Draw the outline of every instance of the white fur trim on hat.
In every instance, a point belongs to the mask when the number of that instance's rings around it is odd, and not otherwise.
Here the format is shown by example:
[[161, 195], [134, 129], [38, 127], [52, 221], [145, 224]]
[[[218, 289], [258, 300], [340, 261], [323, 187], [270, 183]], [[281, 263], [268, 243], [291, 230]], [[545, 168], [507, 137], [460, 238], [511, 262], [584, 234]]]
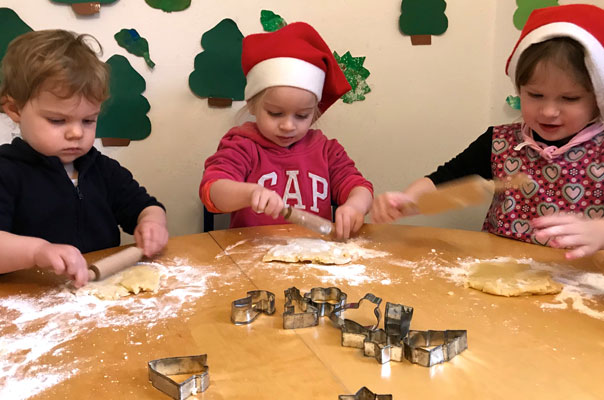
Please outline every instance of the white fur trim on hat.
[[508, 74], [514, 84], [517, 64], [521, 55], [530, 45], [559, 37], [569, 37], [577, 41], [582, 44], [585, 50], [585, 65], [590, 76], [601, 117], [604, 116], [604, 48], [601, 42], [598, 40], [588, 31], [575, 24], [566, 22], [558, 22], [545, 25], [535, 29], [526, 35], [518, 45], [511, 58], [508, 67]]
[[245, 99], [247, 100], [267, 88], [275, 86], [290, 86], [304, 89], [314, 93], [317, 97], [317, 101], [321, 100], [326, 73], [318, 67], [308, 62], [297, 58], [283, 57], [277, 57], [264, 60], [260, 62], [250, 69], [246, 77], [247, 81], [245, 89]]

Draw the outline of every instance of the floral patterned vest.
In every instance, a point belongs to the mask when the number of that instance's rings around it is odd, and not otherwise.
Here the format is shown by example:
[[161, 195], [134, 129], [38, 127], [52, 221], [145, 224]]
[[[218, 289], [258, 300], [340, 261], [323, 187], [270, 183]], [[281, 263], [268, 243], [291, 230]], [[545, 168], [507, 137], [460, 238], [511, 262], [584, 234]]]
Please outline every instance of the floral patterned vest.
[[513, 148], [522, 142], [521, 123], [494, 127], [491, 151], [492, 173], [494, 178], [502, 179], [522, 171], [531, 178], [531, 182], [517, 189], [512, 188], [495, 194], [483, 226], [483, 230], [502, 236], [528, 242], [547, 245], [536, 240], [530, 222], [534, 218], [559, 212], [582, 214], [590, 218], [604, 218], [603, 194], [604, 166], [601, 145], [604, 140], [604, 132], [597, 135], [590, 140], [571, 148], [563, 155], [549, 162], [541, 157], [536, 151], [528, 147], [517, 150]]

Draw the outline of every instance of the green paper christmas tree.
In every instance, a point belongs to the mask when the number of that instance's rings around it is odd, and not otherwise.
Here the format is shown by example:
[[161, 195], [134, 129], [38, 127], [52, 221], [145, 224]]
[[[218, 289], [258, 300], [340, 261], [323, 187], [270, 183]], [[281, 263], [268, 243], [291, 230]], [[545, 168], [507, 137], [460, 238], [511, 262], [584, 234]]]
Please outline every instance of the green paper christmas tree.
[[5, 54], [8, 45], [13, 39], [22, 34], [32, 31], [32, 30], [11, 8], [0, 8], [0, 26], [3, 26], [0, 30], [0, 62]]
[[287, 25], [287, 22], [279, 15], [269, 10], [261, 10], [261, 14], [260, 21], [263, 27], [264, 31], [273, 32], [278, 30]]
[[241, 64], [242, 42], [243, 36], [234, 21], [230, 19], [224, 19], [213, 28], [202, 35], [201, 44], [204, 50], [195, 57], [194, 70], [189, 77], [189, 86], [196, 95], [203, 98], [208, 98], [209, 106], [220, 107], [227, 107], [231, 105], [233, 100], [243, 100], [246, 81]]
[[140, 57], [143, 57], [150, 68], [154, 68], [155, 64], [150, 57], [148, 43], [146, 39], [140, 36], [138, 32], [134, 29], [123, 29], [114, 35], [114, 37], [120, 46], [126, 49], [130, 53]]
[[153, 8], [160, 9], [166, 12], [181, 11], [186, 9], [191, 5], [191, 0], [145, 0], [147, 4]]
[[79, 15], [90, 15], [94, 14], [99, 13], [101, 4], [109, 4], [114, 2], [118, 0], [56, 0], [52, 0], [53, 2], [66, 4], [70, 4], [74, 12]]
[[522, 30], [530, 14], [536, 9], [554, 6], [559, 6], [558, 0], [515, 0], [518, 7], [514, 13], [513, 17], [513, 21], [514, 25], [518, 30]]
[[446, 4], [445, 0], [403, 0], [401, 4], [401, 15], [399, 19], [399, 26], [402, 33], [410, 36], [413, 45], [431, 45], [431, 35], [439, 35], [444, 33], [448, 27], [448, 20], [445, 14]]
[[369, 93], [371, 90], [366, 81], [370, 74], [370, 73], [363, 65], [366, 57], [353, 57], [349, 51], [340, 57], [337, 52], [333, 52], [335, 58], [344, 74], [352, 89], [342, 96], [343, 101], [350, 104], [356, 101], [360, 101], [365, 100], [365, 94]]
[[[149, 136], [151, 129], [151, 124], [147, 114], [150, 109], [149, 101], [142, 95], [146, 88], [145, 79], [134, 70], [126, 58], [120, 55], [114, 55], [105, 62], [110, 66], [110, 97], [102, 105], [97, 124], [96, 137], [104, 138], [124, 139], [125, 144], [111, 143], [111, 145], [126, 145], [131, 140], [141, 140]], [[110, 141], [103, 140], [103, 144], [107, 145]]]

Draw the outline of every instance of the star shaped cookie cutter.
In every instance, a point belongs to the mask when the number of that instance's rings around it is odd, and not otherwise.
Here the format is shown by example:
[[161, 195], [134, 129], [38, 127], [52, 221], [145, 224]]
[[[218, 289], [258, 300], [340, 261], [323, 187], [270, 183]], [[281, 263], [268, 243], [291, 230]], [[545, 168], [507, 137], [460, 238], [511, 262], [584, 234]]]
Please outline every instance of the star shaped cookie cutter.
[[[190, 396], [204, 391], [208, 388], [210, 383], [209, 376], [209, 368], [207, 364], [207, 354], [201, 355], [163, 358], [154, 360], [148, 362], [149, 379], [154, 387], [176, 400], [183, 400]], [[177, 375], [191, 375], [190, 377], [179, 383], [170, 378]]]
[[375, 394], [370, 390], [366, 387], [362, 387], [356, 394], [352, 395], [339, 395], [338, 400], [392, 400], [393, 396], [390, 394]]
[[432, 330], [424, 331], [411, 330], [403, 340], [405, 358], [411, 362], [427, 367], [448, 361], [465, 350], [467, 349], [467, 330], [454, 330], [436, 331]]
[[247, 297], [236, 300], [232, 302], [231, 311], [231, 321], [236, 325], [243, 325], [251, 323], [257, 318], [260, 313], [264, 313], [268, 315], [274, 314], [275, 310], [275, 295], [271, 292], [264, 290], [247, 291]]

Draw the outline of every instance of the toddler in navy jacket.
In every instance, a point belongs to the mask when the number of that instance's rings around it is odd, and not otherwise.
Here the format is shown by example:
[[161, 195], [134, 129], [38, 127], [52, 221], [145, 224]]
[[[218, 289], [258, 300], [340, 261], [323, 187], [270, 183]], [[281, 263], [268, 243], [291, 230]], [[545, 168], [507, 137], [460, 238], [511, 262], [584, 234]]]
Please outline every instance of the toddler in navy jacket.
[[109, 70], [85, 42], [93, 37], [60, 30], [47, 30], [23, 34], [10, 42], [3, 60], [0, 78], [0, 104], [7, 115], [20, 126], [22, 137], [0, 147], [0, 273], [35, 267], [49, 268], [74, 280], [75, 286], [82, 286], [88, 280], [87, 265], [82, 253], [120, 245], [119, 224], [126, 233], [134, 234], [136, 243], [147, 257], [162, 251], [168, 241], [164, 207], [133, 179], [133, 175], [116, 161], [103, 155], [93, 147], [97, 119], [102, 103], [108, 96]]

